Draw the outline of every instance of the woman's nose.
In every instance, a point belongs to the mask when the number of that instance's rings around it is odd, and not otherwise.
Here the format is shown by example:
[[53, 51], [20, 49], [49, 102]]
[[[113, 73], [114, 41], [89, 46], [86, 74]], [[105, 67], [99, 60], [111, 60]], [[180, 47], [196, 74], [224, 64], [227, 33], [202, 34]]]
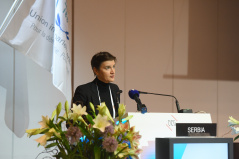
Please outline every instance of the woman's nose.
[[112, 68], [111, 71], [112, 74], [115, 73], [115, 68]]

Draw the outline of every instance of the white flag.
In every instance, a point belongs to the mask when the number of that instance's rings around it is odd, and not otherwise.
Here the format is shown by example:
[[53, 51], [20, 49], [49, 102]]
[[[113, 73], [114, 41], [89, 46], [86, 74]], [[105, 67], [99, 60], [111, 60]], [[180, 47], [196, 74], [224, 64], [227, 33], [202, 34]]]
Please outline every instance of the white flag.
[[0, 39], [11, 46], [27, 56], [44, 68], [51, 72], [53, 76], [53, 85], [61, 91], [69, 102], [71, 99], [71, 57], [69, 33], [68, 27], [67, 0], [23, 0], [20, 4], [10, 21], [6, 28], [2, 32]]
[[54, 38], [53, 59], [52, 70], [53, 78], [53, 82], [54, 86], [55, 86], [64, 93], [67, 98], [67, 95], [71, 94], [71, 56], [70, 49], [69, 34], [68, 23], [67, 4], [66, 0], [56, 0], [55, 9], [55, 27]]

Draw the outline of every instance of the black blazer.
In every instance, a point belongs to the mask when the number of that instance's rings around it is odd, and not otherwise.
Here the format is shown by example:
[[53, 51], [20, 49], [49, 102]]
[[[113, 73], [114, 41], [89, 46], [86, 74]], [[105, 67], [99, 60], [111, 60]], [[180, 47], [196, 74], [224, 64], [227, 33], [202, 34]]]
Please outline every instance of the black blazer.
[[[96, 83], [96, 79], [93, 81], [83, 85], [78, 86], [75, 91], [73, 99], [73, 103], [78, 104], [76, 105], [80, 104], [87, 107], [87, 112], [91, 111], [91, 109], [89, 103], [90, 102], [94, 104], [95, 108], [96, 114], [98, 114], [97, 105], [100, 105], [100, 103], [98, 95]], [[110, 86], [115, 109], [116, 118], [118, 115], [118, 110], [120, 99], [120, 92], [119, 88], [116, 84], [110, 83], [109, 82]], [[112, 116], [113, 113], [114, 112], [110, 112]]]

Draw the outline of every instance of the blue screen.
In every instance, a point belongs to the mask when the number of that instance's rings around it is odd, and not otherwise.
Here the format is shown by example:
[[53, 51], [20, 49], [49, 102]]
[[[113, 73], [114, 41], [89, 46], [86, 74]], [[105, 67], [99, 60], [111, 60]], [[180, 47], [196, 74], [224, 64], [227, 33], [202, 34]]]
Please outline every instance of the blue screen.
[[228, 143], [174, 143], [173, 148], [173, 159], [228, 159]]

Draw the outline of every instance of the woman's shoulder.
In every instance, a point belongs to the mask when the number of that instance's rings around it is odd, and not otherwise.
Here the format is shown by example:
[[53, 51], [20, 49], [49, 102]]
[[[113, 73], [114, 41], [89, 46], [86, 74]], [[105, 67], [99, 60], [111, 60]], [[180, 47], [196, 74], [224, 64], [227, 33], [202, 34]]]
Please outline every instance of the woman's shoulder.
[[91, 87], [93, 86], [91, 85], [95, 85], [94, 84], [93, 80], [92, 82], [90, 82], [80, 85], [75, 89], [78, 90], [82, 90], [87, 89]]
[[119, 89], [118, 85], [114, 83], [110, 83], [110, 85], [111, 87], [119, 90]]

